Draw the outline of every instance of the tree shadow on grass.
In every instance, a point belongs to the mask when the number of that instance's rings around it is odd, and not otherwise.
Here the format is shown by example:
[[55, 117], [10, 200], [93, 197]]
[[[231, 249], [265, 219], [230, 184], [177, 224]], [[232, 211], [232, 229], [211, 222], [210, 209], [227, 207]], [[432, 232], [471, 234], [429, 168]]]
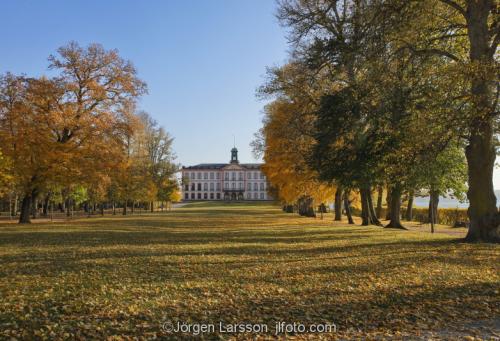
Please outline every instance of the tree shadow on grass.
[[[133, 264], [139, 270], [152, 264], [174, 268], [179, 266], [179, 258], [188, 257], [187, 266], [223, 266], [234, 269], [256, 266], [260, 264], [280, 264], [285, 267], [293, 263], [313, 263], [317, 260], [330, 261], [331, 265], [318, 265], [317, 272], [330, 272], [352, 271], [360, 273], [373, 271], [373, 264], [343, 266], [334, 263], [343, 260], [353, 258], [376, 258], [398, 260], [393, 266], [390, 261], [382, 264], [387, 270], [406, 262], [440, 261], [444, 263], [459, 264], [458, 256], [449, 252], [459, 250], [464, 246], [451, 239], [429, 240], [418, 240], [372, 241], [369, 232], [365, 235], [343, 230], [338, 232], [322, 230], [308, 233], [300, 230], [277, 232], [264, 231], [246, 231], [224, 235], [219, 232], [187, 232], [172, 233], [149, 231], [140, 233], [99, 231], [77, 232], [42, 232], [22, 233], [22, 238], [16, 233], [0, 233], [0, 245], [18, 247], [23, 252], [0, 255], [0, 261], [4, 266], [0, 273], [5, 276], [9, 275], [8, 265], [16, 265], [15, 274], [55, 276], [65, 271], [75, 272], [84, 271], [91, 266], [107, 271], [113, 271], [113, 263]], [[334, 245], [324, 245], [334, 241]]]

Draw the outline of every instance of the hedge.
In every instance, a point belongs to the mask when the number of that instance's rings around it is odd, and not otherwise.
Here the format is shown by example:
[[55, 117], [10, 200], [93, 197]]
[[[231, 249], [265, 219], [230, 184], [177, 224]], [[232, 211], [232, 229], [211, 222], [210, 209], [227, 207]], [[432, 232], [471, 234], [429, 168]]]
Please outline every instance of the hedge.
[[[438, 208], [437, 223], [444, 225], [454, 226], [458, 223], [468, 223], [467, 209], [461, 208]], [[428, 214], [428, 208], [414, 207], [413, 210], [413, 221], [417, 221], [423, 223], [429, 223]], [[360, 209], [352, 208], [352, 214], [358, 216], [362, 215]], [[381, 213], [382, 219], [385, 219], [387, 208], [383, 207]], [[406, 211], [406, 207], [402, 207], [401, 210], [402, 220], [404, 220]]]

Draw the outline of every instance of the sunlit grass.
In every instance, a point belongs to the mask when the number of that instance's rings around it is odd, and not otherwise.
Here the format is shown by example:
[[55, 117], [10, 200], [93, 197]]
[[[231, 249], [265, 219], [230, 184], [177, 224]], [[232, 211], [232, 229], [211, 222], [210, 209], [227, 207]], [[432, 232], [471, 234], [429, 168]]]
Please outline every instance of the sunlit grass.
[[[275, 321], [300, 322], [306, 324], [335, 322], [339, 330], [336, 334], [295, 335], [302, 338], [358, 338], [394, 335], [476, 335], [470, 323], [490, 321], [500, 313], [499, 276], [500, 247], [490, 244], [463, 244], [456, 236], [355, 226], [332, 222], [329, 214], [322, 220], [286, 214], [270, 204], [229, 205], [213, 204], [190, 204], [167, 213], [124, 217], [119, 216], [20, 226], [12, 224], [0, 225], [0, 337], [35, 338], [90, 338], [103, 339], [114, 336], [125, 338], [175, 338], [192, 336], [166, 334], [159, 328], [163, 321], [246, 323], [265, 323], [272, 327]], [[216, 336], [211, 334], [204, 337], [210, 339]], [[237, 335], [242, 338], [256, 335]], [[272, 333], [262, 337], [274, 337]]]

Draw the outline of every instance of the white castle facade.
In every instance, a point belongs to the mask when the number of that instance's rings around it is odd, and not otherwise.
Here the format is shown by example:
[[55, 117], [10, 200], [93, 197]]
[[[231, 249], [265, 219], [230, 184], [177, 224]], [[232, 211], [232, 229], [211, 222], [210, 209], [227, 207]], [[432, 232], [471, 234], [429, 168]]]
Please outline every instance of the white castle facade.
[[260, 201], [272, 199], [268, 193], [268, 186], [265, 175], [261, 171], [261, 164], [240, 164], [238, 160], [238, 150], [234, 147], [231, 151], [231, 162], [226, 164], [216, 163], [206, 163], [182, 168], [182, 197], [184, 201], [197, 200], [256, 200]]

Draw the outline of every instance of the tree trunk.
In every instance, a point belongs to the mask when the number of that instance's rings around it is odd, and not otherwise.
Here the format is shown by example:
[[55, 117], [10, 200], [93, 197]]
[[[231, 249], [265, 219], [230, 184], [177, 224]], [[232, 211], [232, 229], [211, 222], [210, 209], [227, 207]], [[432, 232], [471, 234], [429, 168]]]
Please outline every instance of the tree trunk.
[[405, 229], [400, 220], [401, 214], [401, 186], [397, 185], [390, 189], [391, 196], [390, 199], [390, 221], [386, 228], [392, 228]]
[[386, 205], [387, 209], [386, 212], [386, 216], [385, 220], [390, 220], [391, 218], [390, 209], [391, 211], [391, 188], [389, 187], [387, 187], [386, 201]]
[[413, 206], [414, 196], [414, 192], [413, 190], [409, 192], [408, 197], [408, 202], [405, 214], [405, 218], [407, 221], [411, 221], [413, 218]]
[[127, 206], [128, 202], [129, 201], [125, 200], [123, 209], [122, 214], [123, 215], [127, 215]]
[[89, 218], [91, 214], [91, 205], [86, 201], [85, 203], [84, 201], [83, 209], [84, 207], [84, 212], [87, 213], [87, 217]]
[[22, 199], [20, 215], [19, 223], [22, 224], [27, 224], [31, 223], [30, 217], [31, 211], [32, 198], [32, 194], [26, 194]]
[[17, 194], [16, 193], [14, 200], [14, 205], [12, 215], [15, 216], [17, 215], [18, 207], [18, 203], [19, 199]]
[[12, 193], [10, 193], [9, 196], [9, 220], [11, 220], [13, 215], [12, 212]]
[[342, 217], [342, 188], [339, 186], [338, 186], [335, 193], [334, 209], [335, 213], [334, 217], [334, 221], [341, 221]]
[[113, 200], [112, 205], [112, 214], [115, 215], [116, 215], [116, 204]]
[[377, 218], [375, 210], [373, 205], [371, 189], [369, 186], [366, 190], [366, 194], [368, 202], [369, 215], [370, 223], [374, 225], [381, 226], [383, 226]]
[[49, 216], [48, 215], [50, 200], [51, 195], [49, 192], [45, 197], [44, 199], [42, 215], [45, 217]]
[[306, 196], [299, 199], [299, 204], [298, 202], [299, 208], [299, 215], [309, 217], [316, 217], [316, 216], [313, 205], [313, 199], [310, 197]]
[[69, 217], [71, 216], [71, 199], [66, 199], [65, 208], [66, 206], [66, 216]]
[[367, 186], [360, 189], [361, 202], [362, 210], [361, 214], [362, 218], [362, 226], [371, 225], [376, 225], [381, 226], [380, 221], [376, 218], [376, 214], [373, 205], [370, 186]]
[[344, 206], [347, 218], [348, 218], [348, 223], [350, 224], [354, 224], [354, 221], [352, 217], [349, 200], [348, 197], [349, 193], [347, 191], [345, 192], [344, 193]]
[[151, 213], [154, 213], [154, 201], [151, 201], [150, 204], [150, 209]]
[[31, 209], [32, 218], [35, 219], [37, 218], [38, 208], [38, 203], [37, 196], [32, 196], [32, 200]]
[[381, 219], [382, 215], [382, 210], [383, 192], [383, 188], [382, 186], [378, 186], [377, 204], [376, 211], [376, 215], [377, 219]]
[[496, 154], [492, 141], [492, 129], [491, 124], [482, 124], [478, 128], [482, 133], [473, 133], [469, 140], [469, 144], [466, 148], [466, 155], [468, 163], [468, 189], [467, 196], [470, 204], [468, 209], [468, 213], [470, 224], [466, 240], [469, 241], [500, 241], [500, 229], [492, 178]]
[[[488, 72], [476, 71], [471, 81], [471, 94], [473, 99], [472, 103], [475, 116], [472, 120], [466, 155], [468, 163], [468, 189], [467, 196], [470, 203], [468, 213], [470, 224], [466, 241], [479, 241], [500, 242], [500, 224], [492, 180], [495, 158], [495, 141], [493, 135], [493, 125], [492, 112], [497, 109], [490, 106], [490, 101], [493, 97]], [[467, 7], [466, 14], [468, 34], [470, 45], [470, 61], [477, 65], [490, 65], [494, 63], [494, 54], [490, 49], [488, 19], [493, 3], [487, 0], [478, 0], [474, 1], [467, 1]]]
[[439, 194], [437, 191], [431, 190], [430, 192], [430, 196], [428, 214], [429, 223], [436, 224], [438, 223], [438, 212]]
[[361, 210], [362, 226], [366, 226], [370, 224], [368, 203], [368, 198], [367, 198], [365, 189], [361, 188], [360, 188], [361, 208]]
[[434, 223], [435, 225], [435, 219], [434, 210], [430, 208], [433, 206], [433, 201], [431, 197], [429, 204], [429, 216], [430, 214], [429, 220], [430, 218], [431, 233], [434, 233], [435, 229]]

